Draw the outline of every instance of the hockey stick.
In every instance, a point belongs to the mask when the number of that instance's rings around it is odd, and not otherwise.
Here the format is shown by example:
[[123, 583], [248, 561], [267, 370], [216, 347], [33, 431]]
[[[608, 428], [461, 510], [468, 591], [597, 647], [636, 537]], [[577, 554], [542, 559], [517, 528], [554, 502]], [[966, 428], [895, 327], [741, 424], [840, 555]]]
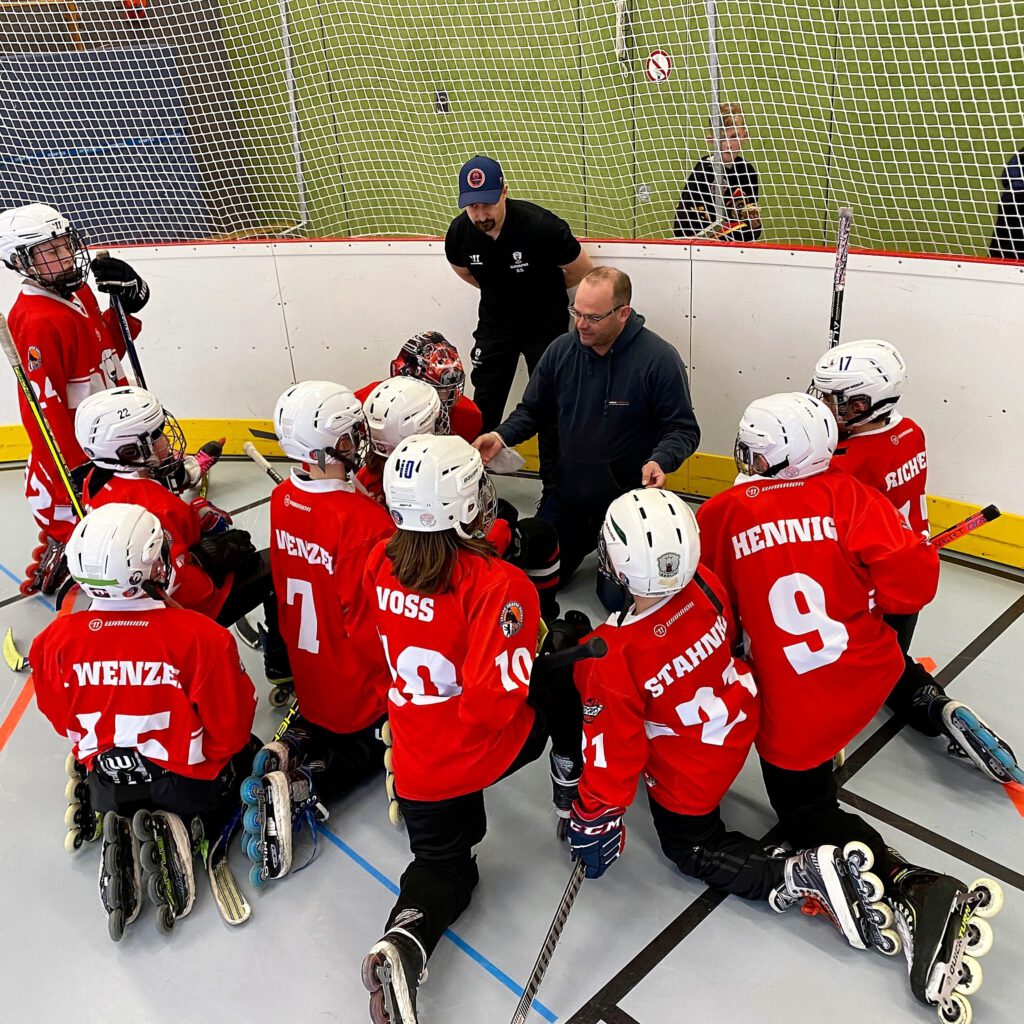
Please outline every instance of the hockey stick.
[[260, 468], [268, 475], [275, 484], [279, 484], [283, 482], [282, 476], [273, 468], [269, 462], [256, 448], [250, 441], [246, 441], [243, 447], [244, 453]]
[[538, 657], [534, 663], [531, 680], [535, 679], [549, 673], [568, 667], [578, 661], [594, 658], [602, 658], [606, 655], [608, 650], [606, 641], [601, 636], [592, 636], [585, 642], [567, 649]]
[[1000, 517], [1001, 511], [994, 505], [990, 505], [929, 538], [929, 542], [935, 549], [940, 549], [958, 540], [988, 523]]
[[573, 868], [565, 891], [557, 908], [514, 1015], [510, 1024], [525, 1024], [532, 1005], [553, 955], [556, 946], [584, 879], [585, 866], [582, 861], [577, 861]]
[[[140, 388], [147, 389], [146, 383], [137, 350], [133, 340], [127, 318], [119, 296], [112, 293], [110, 297], [110, 307], [114, 312], [132, 369], [136, 384]], [[96, 258], [110, 258], [109, 250], [101, 250], [96, 253]]]
[[852, 208], [840, 208], [838, 231], [835, 255], [832, 302], [829, 331], [829, 350], [839, 345], [844, 294], [845, 294], [846, 275], [853, 215]]

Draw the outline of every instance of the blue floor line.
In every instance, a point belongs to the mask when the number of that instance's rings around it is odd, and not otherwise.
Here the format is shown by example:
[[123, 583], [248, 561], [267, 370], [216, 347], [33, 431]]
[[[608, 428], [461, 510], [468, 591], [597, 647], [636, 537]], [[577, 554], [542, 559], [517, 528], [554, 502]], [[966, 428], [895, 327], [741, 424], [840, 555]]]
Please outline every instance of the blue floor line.
[[[14, 582], [19, 585], [23, 582], [23, 578], [15, 574], [0, 562], [0, 570]], [[55, 606], [39, 593], [33, 596], [33, 600], [40, 603], [51, 612], [55, 612]]]
[[[448, 928], [444, 934], [452, 943], [519, 998], [525, 989], [521, 986], [465, 940]], [[368, 861], [322, 823], [317, 823], [317, 829], [323, 836], [394, 895], [398, 895], [399, 887]], [[542, 1018], [552, 1024], [558, 1020], [558, 1016], [536, 999], [531, 1008]]]

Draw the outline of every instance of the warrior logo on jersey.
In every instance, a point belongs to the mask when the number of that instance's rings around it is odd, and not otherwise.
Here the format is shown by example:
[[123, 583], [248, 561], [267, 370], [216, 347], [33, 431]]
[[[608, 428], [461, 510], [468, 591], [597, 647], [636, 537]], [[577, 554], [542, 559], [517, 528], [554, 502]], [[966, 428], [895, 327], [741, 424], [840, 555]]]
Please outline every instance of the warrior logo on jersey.
[[99, 618], [95, 618], [90, 620], [88, 626], [91, 631], [97, 631], [101, 629], [103, 625], [103, 621]]
[[680, 566], [681, 559], [677, 552], [669, 552], [658, 557], [657, 562], [657, 566], [659, 574], [662, 578], [668, 578], [677, 576]]
[[28, 359], [28, 367], [29, 371], [36, 371], [41, 365], [42, 359], [40, 349], [35, 346], [30, 346], [27, 353]]
[[760, 492], [760, 488], [755, 485], [748, 487], [745, 492], [748, 497], [753, 498], [757, 496]]
[[505, 604], [500, 614], [500, 626], [503, 634], [507, 639], [515, 636], [522, 628], [524, 621], [523, 607], [517, 602], [512, 601]]
[[583, 705], [583, 718], [586, 723], [593, 723], [601, 712], [604, 710], [604, 705], [593, 698], [588, 698]]
[[662, 623], [657, 623], [653, 628], [654, 635], [658, 637], [663, 639], [667, 634], [667, 627]]

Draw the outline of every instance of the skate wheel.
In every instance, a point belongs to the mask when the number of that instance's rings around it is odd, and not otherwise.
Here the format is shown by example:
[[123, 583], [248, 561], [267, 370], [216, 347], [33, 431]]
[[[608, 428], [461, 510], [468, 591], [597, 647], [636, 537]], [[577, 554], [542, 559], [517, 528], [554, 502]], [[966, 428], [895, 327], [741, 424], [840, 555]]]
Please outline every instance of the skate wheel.
[[865, 901], [869, 903], [877, 903], [881, 901], [884, 894], [884, 886], [879, 877], [870, 871], [862, 871], [859, 876], [860, 883]]
[[163, 905], [158, 910], [156, 920], [157, 930], [163, 934], [168, 934], [172, 931], [175, 921], [175, 916], [170, 907]]
[[259, 836], [263, 821], [263, 816], [258, 807], [254, 806], [248, 806], [243, 816], [243, 829], [247, 833]]
[[269, 695], [269, 702], [273, 708], [280, 708], [289, 703], [291, 696], [291, 692], [286, 686], [275, 686], [271, 691]]
[[396, 827], [400, 827], [403, 823], [404, 819], [400, 806], [396, 800], [390, 801], [388, 813], [391, 824]]
[[564, 842], [568, 840], [569, 834], [569, 819], [558, 816], [556, 827], [556, 835], [559, 842]]
[[153, 826], [152, 817], [149, 811], [143, 809], [136, 812], [132, 820], [132, 829], [136, 838], [142, 842], [151, 839]]
[[103, 816], [103, 824], [102, 829], [103, 839], [109, 843], [116, 843], [119, 837], [118, 832], [118, 821], [116, 813], [109, 812]]
[[981, 918], [991, 918], [1000, 912], [1004, 902], [1004, 896], [1000, 884], [992, 879], [982, 878], [973, 882], [970, 887], [970, 891], [982, 890], [985, 894], [983, 900], [974, 910], [974, 915]]
[[389, 719], [384, 721], [380, 731], [381, 735], [381, 740], [385, 746], [390, 747], [393, 745], [393, 738]]
[[994, 938], [992, 926], [984, 918], [972, 917], [968, 925], [966, 952], [973, 957], [985, 956], [992, 948]]
[[970, 1003], [963, 995], [954, 991], [951, 995], [947, 1006], [937, 1006], [938, 1018], [945, 1024], [970, 1024], [973, 1015]]
[[260, 777], [281, 767], [278, 763], [278, 758], [273, 752], [264, 748], [258, 751], [254, 758], [252, 770], [252, 775], [256, 777]]
[[110, 875], [116, 875], [120, 868], [120, 852], [117, 845], [107, 845], [103, 851], [103, 863], [105, 871]]
[[112, 941], [119, 942], [123, 936], [125, 924], [125, 916], [122, 909], [118, 908], [110, 912], [107, 919], [108, 933]]
[[67, 755], [65, 766], [65, 771], [69, 778], [77, 779], [79, 780], [83, 778], [83, 773], [79, 764], [75, 758], [73, 752]]
[[74, 802], [67, 807], [64, 818], [65, 827], [70, 828], [76, 826], [80, 826], [84, 823], [80, 819], [81, 815], [82, 803]]
[[249, 836], [245, 845], [245, 852], [248, 859], [255, 864], [263, 865], [263, 851], [264, 845], [261, 839], [257, 836]]
[[864, 843], [857, 841], [851, 841], [844, 846], [843, 851], [843, 858], [849, 860], [853, 860], [861, 873], [870, 870], [874, 864], [874, 855], [870, 848]]
[[981, 987], [983, 980], [983, 973], [980, 963], [972, 956], [964, 955], [961, 962], [961, 969], [960, 978], [955, 987], [955, 991], [966, 996], [975, 994]]
[[873, 921], [880, 930], [889, 929], [893, 926], [894, 920], [894, 915], [892, 910], [885, 902], [875, 902], [868, 908]]
[[242, 783], [240, 789], [241, 798], [244, 803], [250, 806], [256, 806], [260, 795], [262, 791], [262, 783], [261, 779], [253, 775], [246, 778]]
[[151, 872], [159, 870], [160, 864], [160, 856], [158, 847], [155, 841], [151, 839], [147, 839], [141, 844], [140, 851], [140, 863], [144, 869]]
[[880, 930], [881, 941], [875, 947], [879, 952], [886, 956], [895, 956], [902, 950], [902, 942], [897, 932], [888, 928]]
[[73, 855], [81, 848], [84, 842], [79, 828], [73, 828], [66, 833], [64, 844], [65, 851], [69, 854]]
[[68, 778], [65, 790], [65, 799], [69, 805], [77, 802], [81, 802], [84, 794], [80, 791], [80, 787], [84, 784], [82, 780], [76, 776]]
[[261, 862], [260, 864], [254, 864], [249, 873], [249, 878], [250, 882], [254, 888], [260, 890], [266, 888], [268, 881], [268, 876]]
[[393, 773], [387, 775], [385, 780], [386, 790], [389, 801], [394, 802], [398, 799], [397, 798]]
[[387, 772], [393, 772], [393, 748], [389, 746], [386, 749], [384, 753], [383, 763]]

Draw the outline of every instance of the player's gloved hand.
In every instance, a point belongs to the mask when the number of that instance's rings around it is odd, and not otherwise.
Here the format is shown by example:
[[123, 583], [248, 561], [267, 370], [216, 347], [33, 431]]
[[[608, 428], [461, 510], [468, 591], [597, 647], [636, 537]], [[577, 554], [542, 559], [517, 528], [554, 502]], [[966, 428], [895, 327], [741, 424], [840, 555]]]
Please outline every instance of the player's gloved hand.
[[203, 445], [194, 457], [201, 476], [205, 474], [221, 459], [226, 438], [222, 437], [218, 440], [212, 440]]
[[98, 290], [105, 293], [118, 296], [126, 313], [133, 314], [141, 310], [149, 300], [149, 289], [147, 284], [129, 264], [108, 254], [102, 253], [92, 259], [92, 268]]
[[197, 497], [190, 502], [199, 515], [201, 532], [205, 535], [217, 535], [229, 529], [233, 522], [229, 514], [205, 498]]
[[585, 866], [585, 877], [589, 879], [599, 879], [608, 868], [622, 854], [625, 844], [625, 826], [623, 820], [625, 809], [621, 807], [613, 808], [604, 807], [594, 812], [585, 811], [578, 800], [573, 804], [569, 821], [568, 837], [573, 861], [582, 861]]
[[592, 625], [588, 616], [583, 612], [576, 610], [568, 610], [563, 618], [557, 619], [549, 623], [547, 636], [541, 650], [541, 654], [557, 653], [578, 645], [592, 630]]
[[246, 572], [254, 568], [258, 562], [258, 553], [247, 531], [232, 528], [213, 536], [205, 536], [189, 550], [194, 560], [211, 578], [218, 587], [222, 585], [230, 572]]

